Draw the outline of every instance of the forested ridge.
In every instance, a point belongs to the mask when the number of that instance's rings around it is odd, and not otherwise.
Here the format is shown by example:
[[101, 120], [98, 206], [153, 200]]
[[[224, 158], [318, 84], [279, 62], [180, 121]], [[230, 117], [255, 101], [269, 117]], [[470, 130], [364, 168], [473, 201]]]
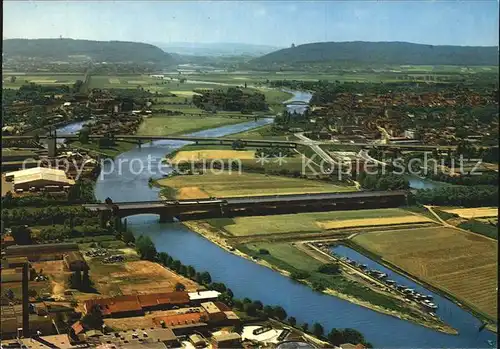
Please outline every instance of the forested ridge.
[[309, 43], [276, 51], [250, 61], [255, 64], [291, 63], [326, 62], [349, 62], [373, 64], [395, 64], [426, 65], [498, 65], [498, 51], [496, 47], [456, 46], [438, 46], [400, 42], [371, 42], [355, 41], [353, 42], [331, 42]]
[[98, 41], [66, 39], [8, 39], [3, 41], [3, 50], [4, 58], [11, 58], [15, 57], [28, 58], [50, 59], [67, 61], [72, 56], [86, 56], [97, 62], [132, 62], [143, 63], [147, 62], [160, 63], [168, 63], [173, 61], [172, 56], [155, 46], [150, 44], [134, 42], [114, 41]]

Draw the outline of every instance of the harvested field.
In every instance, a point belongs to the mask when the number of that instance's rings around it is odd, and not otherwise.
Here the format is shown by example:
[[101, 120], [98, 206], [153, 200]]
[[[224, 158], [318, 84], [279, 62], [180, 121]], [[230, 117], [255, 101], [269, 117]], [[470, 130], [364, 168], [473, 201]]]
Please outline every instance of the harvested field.
[[131, 80], [126, 82], [129, 84], [146, 84], [147, 82], [143, 80]]
[[[368, 220], [375, 221], [382, 219], [396, 219], [399, 217], [408, 217], [408, 212], [401, 209], [375, 209], [371, 210], [359, 210], [343, 211], [321, 212], [288, 214], [268, 216], [238, 217], [231, 219], [211, 219], [206, 222], [215, 227], [223, 230], [234, 236], [266, 235], [271, 234], [283, 234], [297, 232], [309, 232], [307, 233], [319, 232], [325, 229], [318, 223], [323, 221], [334, 222], [355, 221], [362, 220], [361, 216]], [[415, 217], [424, 219], [426, 217], [416, 216]]]
[[409, 216], [396, 217], [374, 218], [376, 219], [370, 218], [340, 220], [317, 222], [317, 225], [321, 228], [326, 230], [329, 229], [337, 229], [351, 227], [375, 226], [378, 225], [391, 225], [411, 223], [432, 222], [432, 220], [428, 218], [423, 216], [413, 215], [407, 215]]
[[109, 78], [109, 83], [114, 84], [120, 84], [120, 80], [117, 78]]
[[494, 319], [497, 319], [497, 296], [498, 242], [478, 235], [451, 228], [440, 227], [438, 228], [423, 228], [408, 230], [398, 230], [366, 233], [356, 236], [353, 241], [368, 250], [380, 256], [384, 259], [420, 279], [450, 294], [462, 302]]
[[194, 95], [200, 95], [202, 94], [192, 91], [168, 91], [171, 93], [176, 95], [177, 96], [188, 97], [192, 97]]
[[477, 208], [465, 208], [447, 209], [443, 209], [444, 212], [455, 214], [463, 218], [472, 219], [477, 218], [494, 217], [498, 217], [498, 208], [494, 207], [479, 207]]
[[184, 199], [194, 199], [205, 198], [209, 198], [209, 195], [198, 187], [185, 187], [180, 189], [179, 190], [177, 195], [181, 198]]
[[[177, 191], [185, 187], [196, 187], [205, 192], [210, 196], [221, 197], [253, 196], [264, 195], [276, 195], [331, 192], [343, 192], [356, 191], [355, 186], [345, 186], [337, 185], [325, 182], [260, 174], [251, 173], [223, 172], [219, 174], [213, 173], [200, 175], [184, 176], [178, 176], [158, 180], [157, 183], [162, 186], [169, 187]], [[177, 195], [177, 198], [183, 199]]]
[[209, 160], [215, 160], [222, 159], [220, 160], [233, 159], [255, 159], [255, 150], [246, 150], [242, 151], [234, 150], [224, 150], [208, 149], [206, 150], [186, 151], [182, 151], [178, 152], [172, 160], [173, 163], [181, 162], [194, 161], [199, 161], [204, 159]]

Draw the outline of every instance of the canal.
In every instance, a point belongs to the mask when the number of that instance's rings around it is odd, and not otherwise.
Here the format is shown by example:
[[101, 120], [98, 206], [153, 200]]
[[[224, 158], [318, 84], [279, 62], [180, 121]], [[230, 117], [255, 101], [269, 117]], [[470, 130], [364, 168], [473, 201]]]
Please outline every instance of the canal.
[[[465, 311], [452, 304], [439, 306], [444, 312], [448, 308], [453, 310], [447, 318], [450, 324], [460, 330], [460, 334], [456, 336], [443, 334], [421, 326], [370, 310], [343, 300], [317, 292], [274, 271], [228, 252], [179, 223], [158, 223], [158, 217], [153, 215], [136, 215], [128, 218], [129, 226], [137, 236], [141, 234], [150, 236], [158, 250], [166, 252], [187, 265], [193, 265], [198, 271], [209, 271], [215, 281], [223, 282], [234, 291], [235, 297], [257, 299], [266, 304], [283, 306], [290, 316], [296, 317], [298, 323], [306, 322], [311, 323], [320, 322], [328, 332], [331, 328], [354, 328], [362, 332], [368, 340], [377, 347], [398, 348], [488, 348], [488, 340], [495, 340], [495, 335], [488, 331], [478, 332], [480, 322]], [[157, 200], [159, 188], [149, 188], [148, 181], [150, 177], [156, 178], [160, 176], [140, 168], [140, 164], [150, 162], [153, 169], [158, 168], [168, 171], [167, 165], [163, 165], [161, 161], [166, 154], [188, 143], [176, 141], [156, 141], [119, 155], [114, 162], [105, 163], [95, 186], [95, 196], [102, 201], [109, 197], [116, 201], [138, 201]], [[270, 123], [273, 119], [262, 119], [255, 122], [249, 122], [198, 132], [192, 135], [203, 136], [222, 136], [247, 130]], [[123, 166], [114, 165], [121, 162]]]

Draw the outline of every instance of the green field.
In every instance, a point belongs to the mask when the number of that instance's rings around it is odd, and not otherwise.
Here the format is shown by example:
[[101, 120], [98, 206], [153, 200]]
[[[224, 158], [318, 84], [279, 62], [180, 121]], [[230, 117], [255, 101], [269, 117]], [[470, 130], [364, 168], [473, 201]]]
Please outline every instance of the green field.
[[[4, 88], [17, 89], [21, 86], [31, 83], [35, 83], [41, 85], [66, 85], [70, 86], [74, 84], [77, 80], [83, 80], [83, 75], [79, 74], [58, 74], [54, 73], [36, 74], [32, 74], [12, 73], [14, 74], [6, 75], [4, 74], [2, 86]], [[11, 75], [16, 77], [15, 82], [11, 82], [10, 79]]]
[[256, 128], [227, 136], [225, 137], [227, 138], [251, 139], [259, 140], [264, 139], [287, 140], [291, 140], [295, 137], [292, 135], [277, 135], [273, 134], [272, 130], [272, 125], [267, 125]]
[[160, 136], [186, 134], [206, 129], [214, 128], [222, 126], [235, 124], [243, 122], [242, 120], [233, 118], [213, 116], [200, 117], [196, 116], [182, 116], [154, 115], [153, 117], [144, 119], [138, 130], [137, 135], [151, 135]]
[[[406, 216], [410, 213], [401, 209], [374, 209], [370, 210], [361, 210], [341, 211], [302, 213], [267, 216], [239, 217], [229, 219], [225, 218], [221, 219], [211, 219], [206, 221], [216, 228], [221, 229], [234, 236], [243, 236], [292, 233], [299, 232], [319, 232], [323, 230], [317, 223], [318, 222], [337, 220], [346, 220], [368, 218], [399, 217]], [[348, 189], [353, 187], [344, 187]]]
[[232, 173], [226, 172], [187, 176], [176, 176], [171, 178], [161, 179], [157, 181], [158, 185], [168, 187], [177, 192], [177, 197], [182, 198], [182, 191], [188, 188], [192, 191], [206, 194], [204, 196], [228, 197], [287, 194], [356, 191], [355, 187], [351, 186], [340, 186], [324, 182], [276, 176], [272, 176], [253, 173], [240, 173], [233, 171]]

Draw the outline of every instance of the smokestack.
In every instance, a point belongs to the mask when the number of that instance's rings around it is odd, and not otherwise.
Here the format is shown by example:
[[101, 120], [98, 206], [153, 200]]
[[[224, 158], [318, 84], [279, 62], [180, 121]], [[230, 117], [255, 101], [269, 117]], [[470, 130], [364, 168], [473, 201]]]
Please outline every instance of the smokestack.
[[27, 261], [23, 266], [22, 290], [22, 316], [23, 326], [22, 324], [23, 332], [23, 337], [27, 339], [30, 335], [29, 328], [29, 299], [28, 290], [29, 278], [28, 274], [29, 268], [29, 264]]

